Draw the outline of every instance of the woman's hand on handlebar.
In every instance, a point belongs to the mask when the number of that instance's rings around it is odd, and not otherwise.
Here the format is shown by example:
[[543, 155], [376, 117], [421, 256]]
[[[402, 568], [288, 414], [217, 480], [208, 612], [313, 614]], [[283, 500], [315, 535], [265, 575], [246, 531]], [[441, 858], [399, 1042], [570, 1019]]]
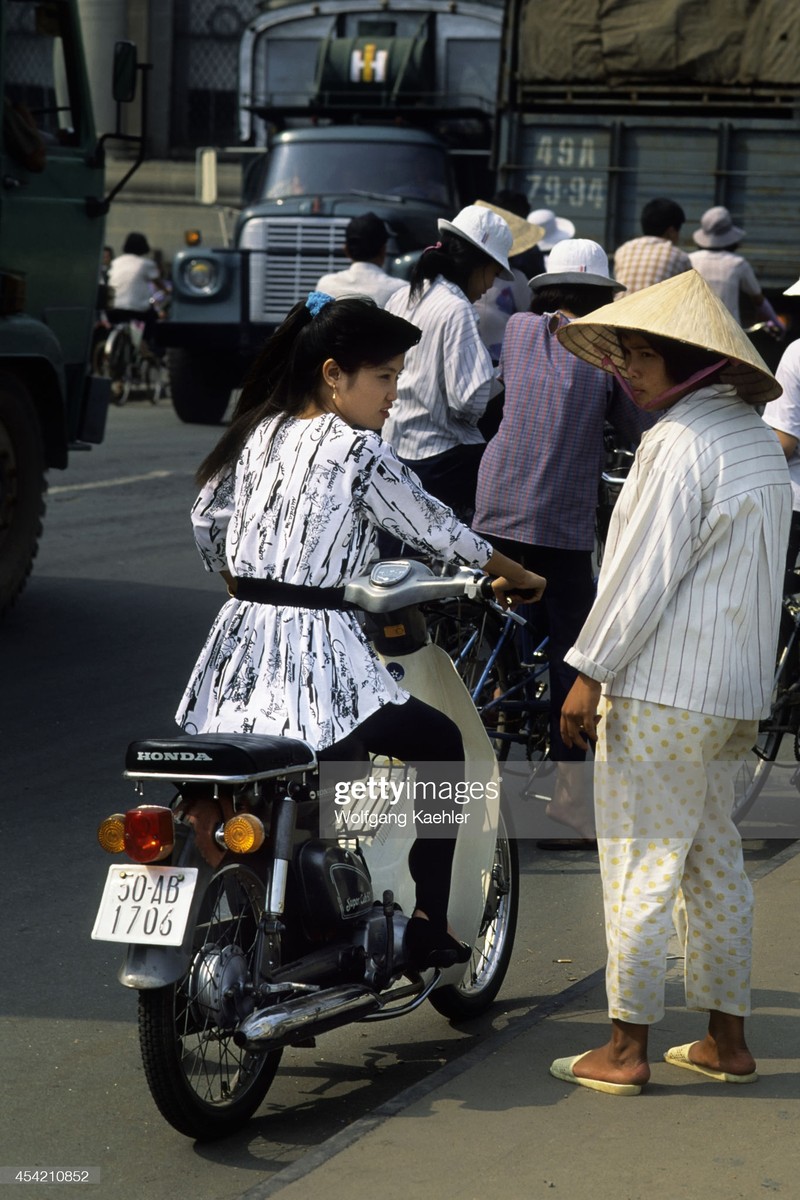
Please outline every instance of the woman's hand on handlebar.
[[495, 550], [483, 569], [490, 575], [495, 577], [492, 582], [496, 600], [504, 607], [509, 607], [515, 603], [537, 601], [541, 599], [546, 586], [545, 578], [525, 568], [514, 560]]
[[505, 607], [509, 607], [516, 603], [540, 601], [546, 586], [546, 580], [538, 574], [518, 568], [512, 580], [503, 575], [492, 580], [491, 585], [498, 603]]

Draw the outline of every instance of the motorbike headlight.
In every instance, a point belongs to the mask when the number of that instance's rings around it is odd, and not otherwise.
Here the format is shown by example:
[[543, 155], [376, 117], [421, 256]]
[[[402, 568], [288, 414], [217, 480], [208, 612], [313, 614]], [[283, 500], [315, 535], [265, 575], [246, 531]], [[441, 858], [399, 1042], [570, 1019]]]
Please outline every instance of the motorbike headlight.
[[188, 291], [197, 295], [209, 295], [217, 290], [220, 280], [220, 268], [219, 264], [207, 258], [189, 258], [182, 264], [181, 273], [183, 284]]

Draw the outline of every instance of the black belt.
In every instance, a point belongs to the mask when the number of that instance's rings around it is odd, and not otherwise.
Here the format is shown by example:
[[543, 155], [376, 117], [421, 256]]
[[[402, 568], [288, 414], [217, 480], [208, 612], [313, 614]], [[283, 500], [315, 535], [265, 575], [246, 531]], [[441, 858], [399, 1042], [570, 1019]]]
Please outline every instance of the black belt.
[[319, 609], [355, 610], [357, 606], [346, 600], [344, 587], [319, 587], [307, 585], [295, 585], [263, 578], [240, 577], [232, 580], [230, 590], [237, 600], [282, 606]]

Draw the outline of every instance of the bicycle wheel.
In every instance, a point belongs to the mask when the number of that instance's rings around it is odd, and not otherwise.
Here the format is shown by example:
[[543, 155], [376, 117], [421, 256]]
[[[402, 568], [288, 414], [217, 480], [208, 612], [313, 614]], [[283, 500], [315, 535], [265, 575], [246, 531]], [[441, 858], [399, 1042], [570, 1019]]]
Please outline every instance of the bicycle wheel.
[[469, 600], [453, 600], [438, 604], [428, 624], [431, 640], [445, 650], [452, 659], [481, 716], [499, 759], [503, 760], [508, 757], [512, 740], [512, 723], [503, 698], [509, 687], [514, 667], [514, 652], [510, 638], [502, 639], [503, 621], [483, 605]]
[[112, 397], [118, 406], [124, 405], [129, 397], [132, 384], [132, 372], [135, 354], [132, 338], [127, 326], [118, 326], [113, 329], [106, 342], [105, 353], [108, 371], [112, 381]]
[[258, 929], [265, 885], [247, 868], [235, 863], [221, 869], [212, 877], [202, 900], [190, 966], [183, 978], [168, 987], [139, 993], [139, 1039], [146, 1079], [155, 1103], [166, 1120], [182, 1134], [202, 1141], [227, 1135], [244, 1126], [261, 1103], [274, 1078], [282, 1051], [256, 1052], [237, 1047], [233, 1040], [234, 1029], [253, 1006], [252, 992]]
[[738, 823], [747, 816], [764, 788], [778, 754], [784, 734], [789, 733], [796, 738], [800, 724], [800, 663], [798, 659], [798, 623], [800, 612], [796, 614], [785, 604], [781, 618], [778, 657], [770, 713], [760, 724], [758, 738], [750, 757], [739, 766], [734, 783], [733, 820]]
[[471, 1018], [482, 1014], [495, 999], [505, 977], [512, 954], [519, 907], [519, 864], [517, 841], [512, 837], [501, 807], [492, 873], [483, 919], [464, 975], [459, 984], [442, 986], [431, 993], [430, 1002], [439, 1013], [453, 1021]]

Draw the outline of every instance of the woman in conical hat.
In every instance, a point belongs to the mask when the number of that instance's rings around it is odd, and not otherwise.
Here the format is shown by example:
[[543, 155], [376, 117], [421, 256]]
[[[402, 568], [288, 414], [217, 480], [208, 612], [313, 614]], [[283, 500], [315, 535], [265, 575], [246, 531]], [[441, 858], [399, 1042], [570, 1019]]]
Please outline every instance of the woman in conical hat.
[[681, 932], [686, 938], [686, 996], [688, 1008], [709, 1011], [708, 1031], [702, 1040], [666, 1052], [667, 1061], [729, 1083], [753, 1082], [757, 1072], [743, 1032], [749, 1008], [752, 902], [737, 829], [731, 820], [733, 773], [721, 764], [745, 756], [755, 741], [758, 720], [768, 709], [781, 599], [783, 564], [792, 508], [787, 467], [777, 438], [761, 419], [756, 406], [779, 394], [779, 385], [728, 312], [698, 274], [689, 271], [575, 320], [558, 332], [567, 349], [623, 379], [636, 403], [662, 415], [644, 436], [613, 515], [594, 606], [567, 659], [580, 673], [562, 708], [562, 737], [579, 746], [596, 737], [595, 802], [608, 943], [607, 989], [612, 1030], [606, 1046], [554, 1062], [552, 1074], [583, 1086], [618, 1094], [634, 1094], [649, 1080], [648, 1028], [663, 1016], [667, 944], [675, 901], [685, 901]]

